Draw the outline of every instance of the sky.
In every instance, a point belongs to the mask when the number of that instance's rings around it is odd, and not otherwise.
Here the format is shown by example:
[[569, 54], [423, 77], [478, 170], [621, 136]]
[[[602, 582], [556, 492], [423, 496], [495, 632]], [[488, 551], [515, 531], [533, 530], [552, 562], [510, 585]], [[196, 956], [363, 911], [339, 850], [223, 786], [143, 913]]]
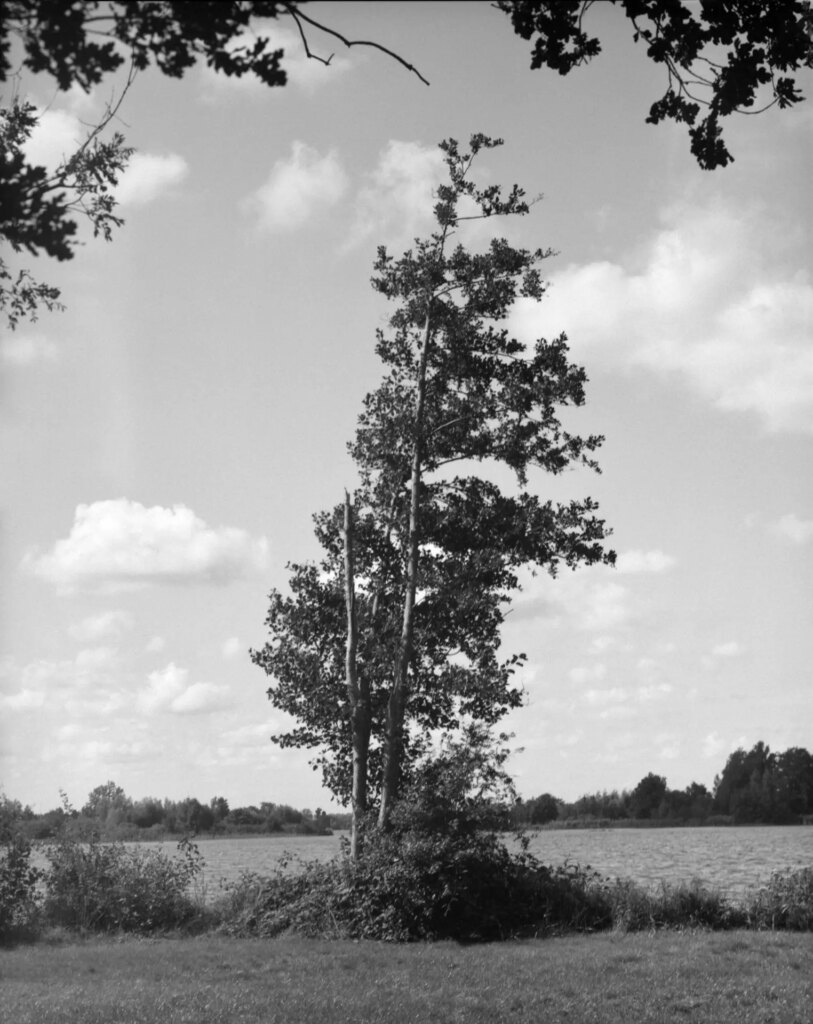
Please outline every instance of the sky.
[[[357, 478], [346, 452], [364, 396], [382, 377], [373, 344], [389, 308], [368, 284], [378, 244], [397, 254], [431, 229], [432, 190], [443, 174], [438, 142], [483, 131], [506, 142], [480, 160], [481, 182], [518, 183], [540, 200], [520, 223], [498, 227], [516, 244], [557, 250], [541, 267], [549, 288], [541, 304], [521, 301], [508, 326], [524, 343], [567, 332], [573, 358], [588, 371], [587, 403], [566, 416], [575, 431], [602, 434], [601, 476], [584, 470], [529, 480], [542, 500], [592, 496], [612, 530], [618, 565], [528, 578], [505, 624], [503, 652], [525, 652], [524, 706], [506, 719], [518, 792], [572, 800], [587, 792], [631, 788], [649, 771], [665, 776], [671, 788], [712, 783], [732, 751], [763, 740], [774, 750], [813, 745], [813, 380], [810, 167], [813, 163], [813, 104], [730, 120], [724, 132], [736, 162], [712, 173], [698, 169], [682, 126], [645, 124], [646, 111], [666, 86], [614, 8], [598, 4], [589, 12], [604, 53], [569, 76], [529, 69], [529, 47], [489, 3], [312, 3], [308, 11], [351, 38], [375, 39], [418, 67], [430, 86], [379, 51], [343, 45], [312, 30], [311, 49], [335, 57], [328, 68], [306, 58], [290, 21], [267, 24], [285, 50], [289, 85], [275, 90], [196, 67], [180, 81], [142, 72], [123, 101], [117, 126], [137, 150], [117, 192], [126, 223], [109, 244], [88, 235], [73, 261], [32, 260], [34, 275], [60, 287], [67, 308], [6, 334], [0, 343], [1, 513], [0, 789], [41, 812], [59, 805], [61, 789], [79, 807], [93, 787], [112, 779], [134, 799], [226, 796], [232, 806], [270, 801], [311, 808], [333, 806], [305, 751], [279, 749], [269, 738], [291, 723], [266, 700], [268, 680], [247, 654], [264, 643], [269, 590], [287, 587], [286, 563], [318, 557], [310, 516], [339, 502]], [[43, 111], [28, 154], [49, 165], [72, 148], [122, 83], [58, 94], [50, 81], [23, 74], [16, 87]]]

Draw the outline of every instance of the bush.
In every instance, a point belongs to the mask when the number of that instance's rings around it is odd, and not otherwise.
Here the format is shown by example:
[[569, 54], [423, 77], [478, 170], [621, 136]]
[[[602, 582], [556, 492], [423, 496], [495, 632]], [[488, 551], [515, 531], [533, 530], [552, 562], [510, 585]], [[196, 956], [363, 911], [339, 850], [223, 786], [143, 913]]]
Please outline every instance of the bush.
[[354, 864], [346, 856], [327, 863], [303, 863], [295, 874], [285, 866], [269, 879], [246, 876], [231, 890], [226, 911], [230, 929], [270, 936], [289, 929], [311, 936], [407, 941], [449, 938], [467, 942], [607, 927], [610, 921], [607, 903], [593, 877], [575, 867], [547, 868], [525, 851], [510, 852], [500, 834], [510, 821], [512, 786], [501, 768], [507, 752], [494, 748], [484, 730], [470, 729], [461, 742], [447, 741], [438, 756], [417, 766], [402, 799], [394, 808], [388, 830], [382, 831], [371, 821], [362, 824], [363, 856]]
[[27, 837], [15, 831], [9, 824], [2, 823], [3, 834], [0, 838], [0, 941], [6, 941], [26, 933], [34, 926], [41, 897], [37, 888], [43, 873], [30, 864], [31, 842]]
[[813, 930], [813, 868], [808, 867], [797, 870], [774, 872], [766, 885], [752, 892], [746, 902], [745, 910], [749, 924], [756, 929], [779, 929], [805, 931]]
[[81, 931], [124, 931], [142, 933], [176, 927], [191, 920], [198, 912], [189, 887], [202, 869], [202, 858], [196, 846], [186, 839], [177, 844], [180, 856], [173, 858], [160, 851], [141, 847], [129, 848], [118, 842], [101, 842], [97, 834], [86, 836], [72, 834], [66, 828], [56, 844], [46, 850], [51, 866], [44, 872], [47, 890], [44, 907], [44, 915], [47, 923]]

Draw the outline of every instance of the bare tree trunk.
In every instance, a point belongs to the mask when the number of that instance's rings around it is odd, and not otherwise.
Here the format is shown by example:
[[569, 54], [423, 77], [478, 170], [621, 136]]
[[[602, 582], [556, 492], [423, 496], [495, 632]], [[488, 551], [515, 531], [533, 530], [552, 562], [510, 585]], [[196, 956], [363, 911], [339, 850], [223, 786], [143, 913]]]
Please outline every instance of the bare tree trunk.
[[346, 657], [346, 682], [351, 719], [353, 766], [351, 800], [352, 819], [351, 832], [351, 859], [357, 863], [361, 853], [362, 842], [360, 821], [368, 808], [368, 759], [371, 724], [371, 718], [368, 680], [362, 675], [359, 679], [357, 663], [358, 629], [355, 602], [355, 583], [353, 515], [350, 495], [345, 491], [344, 520], [345, 593], [347, 624]]
[[418, 376], [415, 415], [415, 430], [412, 455], [410, 513], [407, 555], [407, 583], [403, 609], [402, 631], [387, 708], [381, 800], [378, 821], [379, 827], [386, 828], [400, 788], [404, 745], [404, 728], [409, 679], [408, 674], [413, 647], [414, 629], [414, 612], [416, 597], [419, 557], [420, 504], [419, 497], [423, 460], [423, 442], [428, 354], [431, 337], [431, 319], [428, 311], [423, 332], [422, 350]]

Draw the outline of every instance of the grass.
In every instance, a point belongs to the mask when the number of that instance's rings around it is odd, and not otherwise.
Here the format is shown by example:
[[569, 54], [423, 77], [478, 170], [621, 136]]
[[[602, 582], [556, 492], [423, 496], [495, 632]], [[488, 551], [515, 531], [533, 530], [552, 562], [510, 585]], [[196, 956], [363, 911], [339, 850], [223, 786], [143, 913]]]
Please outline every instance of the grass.
[[813, 938], [809, 932], [663, 932], [596, 935], [470, 946], [447, 943], [401, 945], [369, 942], [328, 942], [287, 936], [272, 940], [238, 939], [209, 934], [192, 938], [56, 939], [0, 951], [0, 1020], [21, 1024], [293, 1024], [319, 1022], [414, 1024], [421, 1022], [530, 1022], [592, 1024], [668, 1024], [688, 1021], [703, 1024], [808, 1024], [813, 1018]]

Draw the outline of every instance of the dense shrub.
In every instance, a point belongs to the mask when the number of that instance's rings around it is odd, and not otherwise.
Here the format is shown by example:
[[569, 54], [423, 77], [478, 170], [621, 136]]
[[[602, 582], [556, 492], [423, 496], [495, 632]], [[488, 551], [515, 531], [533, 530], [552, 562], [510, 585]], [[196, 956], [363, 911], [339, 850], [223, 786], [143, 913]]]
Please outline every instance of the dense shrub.
[[0, 823], [0, 941], [6, 941], [27, 932], [34, 926], [40, 901], [38, 886], [42, 873], [31, 864], [31, 841], [7, 823]]
[[82, 931], [123, 931], [143, 933], [179, 926], [195, 916], [197, 909], [191, 890], [192, 883], [201, 870], [202, 859], [196, 846], [185, 839], [178, 844], [179, 856], [172, 858], [162, 851], [99, 841], [98, 836], [63, 833], [56, 844], [46, 849], [50, 865], [45, 873], [46, 893], [44, 915], [47, 923]]
[[246, 876], [230, 891], [227, 912], [233, 929], [269, 935], [291, 928], [307, 935], [404, 941], [449, 938], [473, 941], [542, 934], [573, 928], [590, 929], [606, 926], [609, 920], [606, 902], [592, 878], [577, 868], [547, 868], [528, 853], [510, 851], [501, 836], [510, 821], [513, 788], [502, 767], [508, 751], [493, 745], [484, 729], [469, 729], [461, 741], [448, 740], [436, 756], [417, 766], [401, 801], [395, 806], [387, 830], [376, 828], [372, 821], [362, 827], [363, 855], [357, 864], [344, 857], [328, 863], [302, 863], [294, 873], [285, 866], [269, 879]]
[[745, 909], [751, 926], [760, 929], [778, 929], [808, 931], [813, 930], [813, 868], [809, 867], [796, 870], [773, 873], [768, 883], [752, 892], [746, 903]]

